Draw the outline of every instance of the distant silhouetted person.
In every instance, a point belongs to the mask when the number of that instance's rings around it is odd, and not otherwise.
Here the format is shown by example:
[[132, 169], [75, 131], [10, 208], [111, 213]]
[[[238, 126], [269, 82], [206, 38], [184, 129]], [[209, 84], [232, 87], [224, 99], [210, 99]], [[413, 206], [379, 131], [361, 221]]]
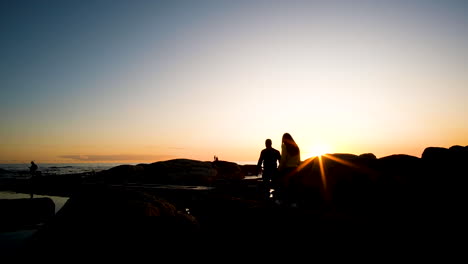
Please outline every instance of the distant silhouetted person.
[[31, 166], [29, 167], [30, 171], [31, 177], [34, 177], [36, 174], [38, 167], [34, 162], [35, 161], [31, 161]]
[[282, 138], [281, 155], [280, 163], [278, 167], [279, 171], [279, 184], [277, 192], [279, 199], [288, 200], [292, 200], [292, 195], [289, 184], [291, 180], [294, 176], [297, 171], [297, 167], [300, 165], [301, 161], [300, 154], [300, 150], [298, 146], [292, 137], [289, 133], [284, 133]]
[[[266, 139], [265, 144], [266, 148], [261, 151], [259, 159], [257, 165], [257, 176], [262, 170], [262, 176], [263, 184], [268, 196], [269, 196], [269, 192], [270, 188], [277, 180], [278, 167], [278, 163], [281, 159], [281, 155], [279, 151], [273, 148], [272, 147], [272, 143], [271, 139]], [[262, 164], [263, 166], [263, 172], [262, 169]]]
[[31, 166], [29, 168], [31, 176], [30, 181], [30, 197], [33, 198], [34, 189], [35, 181], [36, 181], [35, 177], [37, 173], [38, 167], [34, 162], [35, 161], [31, 161]]

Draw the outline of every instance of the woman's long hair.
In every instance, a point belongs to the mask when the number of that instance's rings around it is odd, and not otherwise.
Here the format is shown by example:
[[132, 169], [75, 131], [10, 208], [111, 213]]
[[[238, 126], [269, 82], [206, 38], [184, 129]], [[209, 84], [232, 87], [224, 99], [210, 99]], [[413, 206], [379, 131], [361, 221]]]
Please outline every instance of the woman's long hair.
[[284, 133], [282, 139], [282, 143], [285, 144], [287, 150], [289, 154], [290, 154], [293, 156], [297, 155], [301, 152], [300, 151], [298, 146], [292, 137], [289, 133]]

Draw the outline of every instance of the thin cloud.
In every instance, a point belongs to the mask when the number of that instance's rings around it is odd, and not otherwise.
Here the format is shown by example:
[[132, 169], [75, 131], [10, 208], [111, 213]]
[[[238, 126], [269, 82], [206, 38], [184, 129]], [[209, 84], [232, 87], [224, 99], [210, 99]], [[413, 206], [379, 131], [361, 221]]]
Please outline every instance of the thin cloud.
[[154, 161], [168, 159], [172, 157], [171, 155], [143, 155], [124, 154], [121, 154], [117, 155], [63, 155], [59, 156], [59, 158], [75, 160], [76, 161], [96, 162], [101, 161], [101, 162], [105, 161], [128, 161], [126, 160], [145, 161], [150, 160]]

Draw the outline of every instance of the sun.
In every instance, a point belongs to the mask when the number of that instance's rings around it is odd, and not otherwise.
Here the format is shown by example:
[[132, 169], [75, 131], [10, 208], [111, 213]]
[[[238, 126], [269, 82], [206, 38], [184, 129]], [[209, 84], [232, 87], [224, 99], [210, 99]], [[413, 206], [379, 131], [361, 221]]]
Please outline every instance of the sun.
[[319, 156], [330, 153], [332, 149], [328, 144], [322, 143], [317, 143], [319, 144], [315, 144], [306, 149], [304, 154], [305, 154], [304, 158], [309, 158]]

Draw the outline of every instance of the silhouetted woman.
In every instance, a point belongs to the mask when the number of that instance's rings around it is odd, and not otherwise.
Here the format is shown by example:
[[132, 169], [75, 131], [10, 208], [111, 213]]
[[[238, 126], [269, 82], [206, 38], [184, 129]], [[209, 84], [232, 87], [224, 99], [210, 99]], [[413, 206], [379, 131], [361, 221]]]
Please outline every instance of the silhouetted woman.
[[298, 146], [292, 137], [289, 133], [284, 133], [282, 138], [281, 155], [281, 159], [278, 168], [280, 177], [279, 181], [278, 192], [279, 198], [285, 200], [289, 200], [291, 195], [289, 189], [289, 182], [294, 175], [297, 171], [297, 167], [301, 164], [300, 154], [300, 150]]

